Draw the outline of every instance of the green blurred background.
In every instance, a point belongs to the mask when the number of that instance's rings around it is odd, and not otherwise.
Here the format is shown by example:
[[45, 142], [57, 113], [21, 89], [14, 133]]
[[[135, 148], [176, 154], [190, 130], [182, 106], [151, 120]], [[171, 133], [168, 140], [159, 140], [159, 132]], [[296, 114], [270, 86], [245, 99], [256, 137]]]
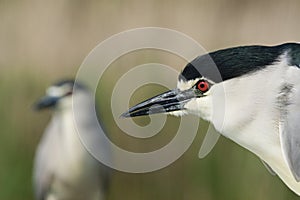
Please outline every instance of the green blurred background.
[[[156, 26], [174, 29], [189, 35], [209, 51], [233, 46], [249, 44], [264, 44], [271, 45], [291, 41], [300, 41], [299, 11], [300, 0], [265, 0], [261, 1], [231, 0], [145, 1], [133, 0], [123, 1], [119, 0], [93, 1], [68, 0], [54, 1], [40, 1], [36, 0], [18, 1], [1, 0], [0, 5], [0, 126], [0, 200], [22, 200], [33, 199], [31, 178], [32, 174], [32, 163], [36, 146], [50, 117], [50, 112], [35, 113], [30, 109], [35, 100], [44, 94], [45, 87], [60, 78], [74, 77], [85, 56], [100, 42], [112, 35], [128, 29], [149, 26]], [[298, 197], [293, 193], [276, 177], [270, 175], [257, 157], [225, 138], [221, 138], [213, 151], [202, 161], [197, 156], [207, 125], [200, 121], [201, 128], [193, 144], [181, 158], [171, 165], [161, 170], [145, 174], [133, 174], [114, 172], [111, 188], [109, 192], [109, 199], [148, 200], [156, 199], [161, 200], [191, 200], [195, 199], [212, 200], [232, 200], [245, 199], [268, 200], [297, 199]], [[102, 117], [110, 133], [111, 139], [125, 148], [130, 147], [137, 151], [147, 151], [161, 146], [166, 143], [174, 136], [179, 120], [174, 117], [169, 117], [169, 122], [160, 134], [145, 143], [142, 141], [125, 136], [115, 125], [111, 117], [108, 98], [99, 102], [102, 113], [106, 113]], [[125, 56], [112, 65], [101, 82], [101, 86], [110, 97], [110, 90], [119, 77], [133, 66], [150, 62], [160, 62], [171, 65], [178, 70], [184, 67], [184, 62], [164, 53], [149, 50], [138, 52]], [[132, 100], [132, 104], [166, 89], [161, 87], [148, 85], [137, 91]], [[149, 118], [135, 120], [140, 124], [148, 124]]]

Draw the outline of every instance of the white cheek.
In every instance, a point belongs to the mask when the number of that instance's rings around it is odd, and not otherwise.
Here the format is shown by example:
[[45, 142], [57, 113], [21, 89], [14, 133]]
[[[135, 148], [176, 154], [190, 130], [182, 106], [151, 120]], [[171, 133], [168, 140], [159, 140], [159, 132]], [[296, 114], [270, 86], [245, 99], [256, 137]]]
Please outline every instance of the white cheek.
[[209, 96], [205, 96], [205, 97], [191, 99], [188, 103], [186, 103], [184, 107], [185, 107], [188, 112], [188, 113], [196, 115], [204, 119], [204, 120], [211, 121], [212, 113], [212, 108], [211, 99]]
[[58, 110], [62, 110], [71, 109], [73, 105], [72, 96], [67, 96], [62, 98], [61, 98], [58, 103], [56, 107]]

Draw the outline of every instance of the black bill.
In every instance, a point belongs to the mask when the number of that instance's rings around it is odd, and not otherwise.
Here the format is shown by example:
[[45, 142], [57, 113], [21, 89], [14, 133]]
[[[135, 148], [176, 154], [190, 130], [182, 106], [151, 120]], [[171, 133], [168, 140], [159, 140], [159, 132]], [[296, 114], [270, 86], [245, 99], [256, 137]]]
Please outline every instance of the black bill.
[[46, 96], [42, 98], [39, 101], [34, 104], [33, 108], [36, 110], [42, 110], [42, 109], [54, 107], [59, 99], [59, 97], [56, 97]]
[[165, 113], [174, 111], [183, 110], [185, 109], [184, 106], [190, 99], [196, 97], [195, 93], [192, 89], [188, 90], [181, 91], [177, 89], [174, 89], [149, 99], [136, 105], [131, 108], [126, 112], [121, 115], [121, 117], [131, 117], [147, 115], [159, 113]]

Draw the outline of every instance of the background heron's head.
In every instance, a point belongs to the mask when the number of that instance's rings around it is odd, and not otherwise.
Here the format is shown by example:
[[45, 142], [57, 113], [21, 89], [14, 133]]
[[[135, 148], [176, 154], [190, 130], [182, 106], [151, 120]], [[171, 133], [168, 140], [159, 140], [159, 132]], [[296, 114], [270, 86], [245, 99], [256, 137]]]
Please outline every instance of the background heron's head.
[[72, 104], [72, 96], [82, 91], [86, 90], [86, 87], [80, 83], [76, 82], [72, 79], [66, 79], [58, 82], [57, 82], [49, 87], [48, 87], [46, 91], [46, 95], [39, 100], [35, 103], [34, 108], [37, 110], [41, 110], [47, 108], [58, 109], [62, 109], [71, 108]]

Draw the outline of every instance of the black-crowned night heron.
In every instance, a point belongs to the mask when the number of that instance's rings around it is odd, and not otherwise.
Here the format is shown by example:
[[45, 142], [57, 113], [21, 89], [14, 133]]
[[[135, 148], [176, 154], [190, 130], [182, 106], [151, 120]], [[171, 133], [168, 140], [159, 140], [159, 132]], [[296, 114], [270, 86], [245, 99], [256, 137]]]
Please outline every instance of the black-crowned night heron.
[[[147, 100], [131, 108], [121, 116], [125, 117], [147, 115], [157, 113], [167, 113], [179, 116], [187, 114], [194, 114], [212, 123], [218, 132], [254, 153], [264, 161], [269, 168], [280, 177], [287, 186], [300, 196], [300, 70], [300, 44], [292, 43], [287, 43], [276, 46], [246, 46], [224, 49], [200, 56], [195, 59], [186, 66], [179, 77], [177, 88]], [[222, 80], [213, 72], [216, 65]]]
[[[36, 109], [53, 108], [53, 116], [44, 133], [36, 152], [34, 167], [34, 187], [37, 200], [101, 200], [105, 199], [109, 177], [109, 170], [103, 166], [95, 159], [90, 155], [81, 142], [77, 131], [79, 125], [81, 131], [86, 131], [81, 134], [89, 134], [94, 131], [98, 130], [95, 122], [89, 118], [92, 112], [89, 105], [93, 97], [87, 88], [81, 84], [70, 80], [65, 80], [57, 83], [48, 88], [46, 92], [46, 96], [35, 104]], [[73, 114], [72, 99], [76, 98], [80, 107], [80, 121], [76, 125]], [[110, 153], [108, 148], [106, 153]]]

